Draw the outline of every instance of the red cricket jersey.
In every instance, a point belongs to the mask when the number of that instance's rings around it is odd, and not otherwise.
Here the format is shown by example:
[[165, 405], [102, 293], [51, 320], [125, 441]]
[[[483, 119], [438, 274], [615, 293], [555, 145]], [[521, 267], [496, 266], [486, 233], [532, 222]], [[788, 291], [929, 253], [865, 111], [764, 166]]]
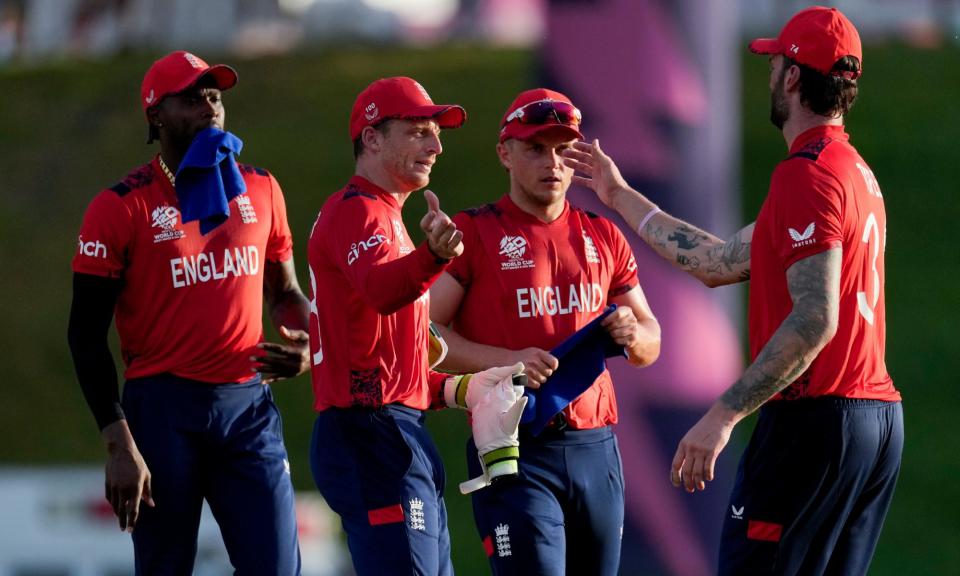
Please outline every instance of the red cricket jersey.
[[829, 395], [833, 396], [898, 401], [901, 397], [885, 367], [884, 253], [886, 242], [886, 217], [881, 190], [871, 169], [850, 144], [842, 126], [819, 126], [804, 132], [792, 144], [789, 157], [779, 164], [773, 174], [769, 192], [757, 219], [752, 241], [749, 310], [749, 329], [752, 358], [756, 357], [792, 309], [785, 272], [794, 262], [836, 246], [842, 246], [839, 323], [836, 335], [821, 351], [806, 372], [775, 398], [788, 399]]
[[429, 288], [446, 266], [429, 251], [426, 242], [417, 248], [410, 239], [402, 220], [400, 205], [395, 197], [362, 177], [354, 175], [345, 188], [332, 195], [324, 204], [311, 232], [308, 249], [312, 301], [311, 306], [310, 338], [315, 409], [319, 412], [331, 407], [374, 407], [395, 403], [422, 410], [442, 403], [441, 385], [445, 375], [428, 370]]
[[[465, 253], [453, 261], [448, 271], [465, 289], [465, 294], [453, 320], [453, 327], [460, 335], [478, 343], [517, 350], [533, 346], [550, 350], [602, 312], [611, 297], [625, 293], [638, 285], [636, 263], [626, 239], [610, 221], [565, 203], [561, 217], [550, 223], [545, 223], [520, 209], [506, 194], [498, 202], [460, 213], [453, 219], [464, 235]], [[617, 422], [616, 400], [609, 372], [604, 370], [590, 388], [564, 410], [571, 427], [581, 429], [596, 428]]]
[[84, 218], [72, 267], [74, 272], [120, 279], [124, 283], [114, 312], [128, 379], [166, 373], [210, 383], [243, 381], [253, 377], [253, 364], [249, 358], [262, 338], [263, 274], [265, 260], [281, 262], [292, 257], [292, 239], [286, 217], [285, 204], [279, 184], [267, 171], [240, 164], [247, 191], [230, 202], [230, 218], [205, 236], [200, 235], [199, 222], [182, 223], [176, 192], [156, 160], [131, 172], [118, 184], [99, 193], [90, 204]]

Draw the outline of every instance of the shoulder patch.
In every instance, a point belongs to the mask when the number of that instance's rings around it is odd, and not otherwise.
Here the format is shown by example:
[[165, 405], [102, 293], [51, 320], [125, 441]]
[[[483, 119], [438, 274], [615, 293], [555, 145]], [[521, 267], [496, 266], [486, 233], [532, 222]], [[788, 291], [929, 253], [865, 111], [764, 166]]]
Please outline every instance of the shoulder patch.
[[345, 200], [357, 197], [362, 197], [376, 201], [379, 200], [377, 196], [363, 191], [354, 184], [348, 184], [342, 197], [343, 200]]
[[269, 174], [267, 170], [249, 165], [248, 164], [238, 163], [238, 167], [241, 172], [247, 174], [256, 174], [260, 176], [267, 177]]
[[150, 164], [146, 164], [133, 170], [118, 183], [108, 188], [119, 196], [123, 197], [130, 192], [148, 185], [152, 183], [155, 177], [155, 173]]
[[474, 218], [489, 214], [496, 216], [500, 215], [502, 211], [494, 203], [489, 203], [482, 206], [465, 209], [463, 212], [472, 218]]
[[833, 140], [832, 138], [826, 137], [812, 142], [808, 144], [795, 153], [789, 156], [787, 160], [795, 158], [803, 158], [808, 159], [814, 162], [818, 160], [819, 156], [829, 143], [830, 144]]

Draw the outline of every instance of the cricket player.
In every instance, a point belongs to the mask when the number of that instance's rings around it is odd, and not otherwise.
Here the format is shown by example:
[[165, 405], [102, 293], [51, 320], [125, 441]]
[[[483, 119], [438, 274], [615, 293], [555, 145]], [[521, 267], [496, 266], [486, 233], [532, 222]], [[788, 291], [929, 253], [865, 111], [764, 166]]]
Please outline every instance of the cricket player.
[[[509, 174], [509, 191], [496, 202], [458, 214], [453, 220], [464, 235], [465, 252], [451, 263], [431, 289], [431, 319], [440, 326], [449, 348], [443, 369], [467, 373], [522, 361], [531, 386], [549, 390], [551, 377], [563, 362], [548, 351], [605, 311], [609, 303], [619, 307], [602, 321], [603, 330], [625, 351], [628, 361], [636, 367], [650, 365], [659, 355], [660, 329], [638, 282], [636, 262], [622, 233], [608, 220], [571, 206], [565, 197], [574, 171], [564, 165], [561, 153], [580, 137], [581, 114], [568, 97], [543, 88], [524, 91], [511, 103], [501, 122], [497, 155]], [[624, 511], [624, 489], [619, 450], [611, 426], [617, 422], [617, 406], [610, 374], [605, 370], [585, 385], [586, 391], [555, 416], [539, 436], [521, 424], [519, 475], [473, 494], [474, 518], [494, 574], [541, 575], [592, 574], [614, 575], [618, 572]], [[468, 463], [476, 474], [477, 450], [471, 441], [467, 449]]]
[[[73, 301], [69, 324], [69, 341], [80, 386], [101, 431], [107, 453], [105, 491], [122, 529], [132, 532], [137, 574], [192, 574], [202, 502], [206, 499], [219, 525], [232, 564], [239, 574], [299, 575], [300, 569], [294, 498], [280, 418], [268, 383], [296, 375], [308, 369], [308, 303], [297, 283], [283, 195], [276, 179], [265, 170], [235, 163], [233, 154], [241, 146], [239, 139], [223, 130], [226, 115], [221, 93], [237, 84], [237, 72], [225, 65], [210, 66], [194, 54], [178, 50], [156, 61], [148, 70], [141, 86], [141, 102], [149, 127], [149, 141], [160, 140], [160, 154], [93, 198], [84, 218], [73, 263]], [[126, 370], [122, 402], [107, 335], [114, 317]], [[263, 343], [263, 300], [285, 343]], [[231, 150], [218, 165], [187, 167], [192, 158], [216, 153], [221, 145]]]
[[863, 62], [860, 38], [854, 25], [836, 8], [812, 7], [795, 14], [776, 38], [753, 40], [750, 50], [769, 56], [772, 123], [783, 133], [789, 154], [774, 170], [768, 194], [756, 221], [724, 241], [662, 211], [627, 185], [597, 142], [578, 144], [567, 162], [582, 173], [574, 179], [594, 189], [604, 203], [618, 210], [654, 250], [710, 287], [750, 280], [749, 330], [752, 364], [680, 441], [669, 473], [674, 484], [692, 492], [713, 479], [715, 461], [737, 423], [760, 407], [758, 423], [740, 462], [723, 529], [720, 557], [720, 574], [866, 574], [897, 482], [904, 436], [901, 397], [885, 367], [884, 254], [887, 236], [883, 193], [871, 168], [851, 144], [842, 121], [856, 100]]
[[[461, 127], [467, 116], [462, 106], [435, 105], [419, 82], [407, 77], [377, 79], [359, 94], [353, 106], [349, 128], [356, 159], [356, 171], [345, 187], [325, 201], [311, 233], [308, 254], [312, 293], [310, 335], [313, 386], [317, 413], [311, 450], [311, 463], [316, 485], [333, 510], [341, 516], [355, 568], [359, 575], [405, 574], [452, 575], [446, 508], [443, 499], [445, 472], [438, 453], [424, 425], [426, 409], [450, 406], [469, 407], [482, 412], [476, 422], [486, 434], [482, 453], [495, 453], [495, 449], [517, 450], [516, 423], [500, 428], [501, 416], [512, 408], [522, 410], [521, 394], [510, 385], [510, 376], [523, 367], [506, 366], [465, 377], [454, 377], [430, 371], [428, 361], [430, 342], [428, 288], [458, 254], [463, 252], [462, 234], [440, 207], [436, 195], [425, 190], [429, 210], [419, 223], [427, 240], [415, 247], [403, 223], [401, 209], [411, 193], [428, 185], [432, 168], [441, 152], [440, 130]], [[501, 469], [491, 464], [491, 474]]]

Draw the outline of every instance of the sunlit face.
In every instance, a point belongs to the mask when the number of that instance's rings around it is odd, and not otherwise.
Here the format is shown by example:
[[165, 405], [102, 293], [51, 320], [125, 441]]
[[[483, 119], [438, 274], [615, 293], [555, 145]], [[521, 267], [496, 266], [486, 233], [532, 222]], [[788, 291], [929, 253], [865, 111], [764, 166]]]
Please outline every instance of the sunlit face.
[[513, 200], [524, 202], [534, 206], [547, 207], [563, 201], [567, 190], [570, 186], [573, 170], [564, 165], [562, 158], [563, 150], [570, 148], [574, 140], [569, 139], [567, 134], [547, 131], [524, 141], [512, 139], [498, 145], [498, 152], [502, 164], [509, 170], [511, 179], [511, 192], [520, 195]]
[[220, 90], [213, 86], [213, 78], [205, 77], [195, 85], [179, 93], [167, 96], [157, 105], [156, 120], [162, 124], [161, 134], [171, 143], [184, 150], [191, 144], [195, 135], [202, 130], [212, 127], [223, 129], [225, 125], [225, 110]]
[[436, 121], [429, 119], [415, 120], [393, 119], [381, 134], [382, 142], [380, 150], [379, 160], [386, 173], [397, 183], [399, 190], [412, 191], [425, 187], [429, 182], [432, 167], [442, 150], [440, 139], [440, 128]]
[[782, 130], [790, 116], [790, 112], [785, 93], [784, 84], [785, 74], [788, 67], [785, 64], [785, 58], [781, 55], [771, 55], [769, 59], [771, 101], [770, 120], [777, 128]]

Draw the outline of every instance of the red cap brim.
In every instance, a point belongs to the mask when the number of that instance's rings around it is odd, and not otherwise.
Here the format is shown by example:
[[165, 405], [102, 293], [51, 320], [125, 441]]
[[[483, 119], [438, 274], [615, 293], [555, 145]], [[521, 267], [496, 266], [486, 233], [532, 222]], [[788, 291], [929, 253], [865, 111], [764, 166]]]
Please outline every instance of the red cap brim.
[[750, 51], [756, 54], [783, 54], [784, 50], [782, 45], [778, 39], [774, 38], [760, 38], [752, 41], [749, 45]]
[[409, 119], [428, 118], [436, 121], [441, 128], [448, 129], [460, 128], [466, 122], [466, 114], [465, 109], [458, 105], [427, 105], [414, 108], [407, 111], [399, 117]]
[[578, 139], [582, 140], [583, 136], [579, 131], [571, 126], [560, 124], [543, 124], [533, 125], [529, 124], [509, 123], [501, 132], [500, 139], [500, 143], [512, 138], [523, 141], [529, 140], [537, 135], [552, 131], [558, 134], [565, 136], [570, 140]]
[[231, 67], [223, 64], [218, 64], [213, 66], [212, 66], [201, 76], [209, 74], [216, 80], [218, 89], [222, 91], [227, 90], [235, 86], [238, 80], [237, 72]]

